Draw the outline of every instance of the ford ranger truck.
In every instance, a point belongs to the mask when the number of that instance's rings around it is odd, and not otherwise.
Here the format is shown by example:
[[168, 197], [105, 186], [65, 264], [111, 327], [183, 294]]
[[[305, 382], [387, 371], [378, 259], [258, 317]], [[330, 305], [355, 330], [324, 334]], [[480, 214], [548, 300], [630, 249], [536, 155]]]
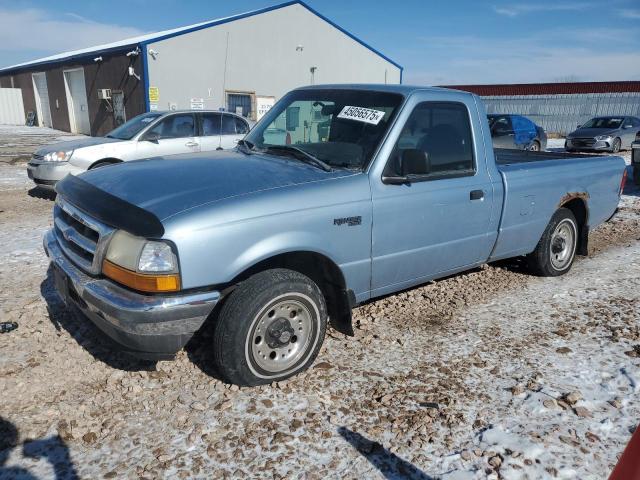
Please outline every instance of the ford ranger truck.
[[[44, 237], [44, 247], [51, 260], [55, 285], [66, 302], [79, 310], [125, 350], [144, 358], [167, 359], [183, 348], [205, 322], [213, 322], [213, 337], [209, 346], [216, 369], [227, 382], [249, 386], [283, 380], [308, 368], [319, 352], [329, 322], [336, 330], [352, 335], [351, 310], [360, 303], [505, 258], [523, 256], [537, 275], [558, 276], [568, 272], [576, 255], [586, 255], [589, 231], [613, 216], [619, 202], [625, 162], [619, 157], [493, 149], [485, 108], [477, 95], [453, 90], [395, 85], [334, 85], [299, 88], [285, 95], [233, 150], [130, 162], [65, 178], [58, 183], [53, 227]], [[282, 129], [287, 135], [264, 135]]]

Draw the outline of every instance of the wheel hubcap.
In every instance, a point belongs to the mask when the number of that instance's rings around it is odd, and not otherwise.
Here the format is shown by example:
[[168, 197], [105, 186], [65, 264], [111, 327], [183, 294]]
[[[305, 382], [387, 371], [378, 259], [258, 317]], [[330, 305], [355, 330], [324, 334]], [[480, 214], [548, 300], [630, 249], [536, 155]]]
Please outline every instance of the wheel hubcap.
[[568, 266], [573, 258], [575, 242], [575, 229], [573, 224], [567, 220], [563, 220], [555, 229], [551, 239], [550, 260], [554, 268], [558, 270], [562, 270]]
[[250, 339], [251, 345], [250, 351], [253, 361], [263, 370], [269, 373], [277, 373], [285, 371], [297, 363], [306, 353], [311, 340], [313, 327], [312, 315], [309, 308], [304, 302], [294, 298], [285, 298], [270, 304], [259, 313]]

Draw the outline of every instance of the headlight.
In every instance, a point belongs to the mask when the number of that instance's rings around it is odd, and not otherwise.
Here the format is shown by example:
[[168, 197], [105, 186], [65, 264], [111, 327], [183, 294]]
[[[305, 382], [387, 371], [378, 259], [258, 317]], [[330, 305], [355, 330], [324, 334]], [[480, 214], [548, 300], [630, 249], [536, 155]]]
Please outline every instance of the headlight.
[[604, 141], [610, 139], [612, 135], [599, 135], [601, 136], [597, 136], [594, 138], [598, 141]]
[[61, 151], [51, 152], [44, 155], [43, 160], [47, 162], [64, 162], [69, 160], [73, 153], [73, 149], [68, 151]]
[[103, 265], [103, 273], [110, 278], [122, 284], [141, 291], [150, 292], [166, 292], [180, 290], [180, 280], [178, 262], [171, 245], [162, 241], [153, 241], [134, 236], [120, 229], [112, 236]]

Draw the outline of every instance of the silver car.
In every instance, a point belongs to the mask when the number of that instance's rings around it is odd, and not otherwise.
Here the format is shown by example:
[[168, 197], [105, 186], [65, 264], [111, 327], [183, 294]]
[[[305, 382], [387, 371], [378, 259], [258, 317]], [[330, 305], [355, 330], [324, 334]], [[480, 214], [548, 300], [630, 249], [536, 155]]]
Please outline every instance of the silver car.
[[91, 137], [52, 144], [37, 150], [28, 164], [28, 176], [39, 186], [52, 190], [56, 183], [68, 174], [78, 174], [88, 170], [120, 162], [154, 157], [228, 149], [235, 147], [238, 140], [242, 139], [250, 129], [250, 124], [245, 118], [232, 113], [216, 111], [190, 111], [152, 112], [143, 114], [135, 117], [112, 131], [104, 137]]
[[622, 149], [629, 149], [637, 134], [640, 130], [640, 118], [629, 116], [604, 116], [592, 118], [567, 136], [565, 147], [566, 151], [587, 150], [604, 150], [616, 153]]

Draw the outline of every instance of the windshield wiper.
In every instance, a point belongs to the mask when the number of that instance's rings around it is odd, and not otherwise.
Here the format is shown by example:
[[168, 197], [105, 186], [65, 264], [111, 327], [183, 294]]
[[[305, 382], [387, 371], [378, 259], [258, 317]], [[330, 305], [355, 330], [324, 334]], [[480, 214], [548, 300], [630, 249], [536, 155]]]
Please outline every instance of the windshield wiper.
[[290, 145], [273, 145], [266, 148], [267, 152], [276, 152], [278, 151], [286, 153], [292, 153], [298, 159], [306, 163], [314, 166], [328, 172], [332, 171], [332, 167], [323, 161], [319, 159], [313, 155], [300, 148]]
[[242, 139], [237, 142], [237, 143], [239, 150], [248, 155], [251, 155], [254, 148], [254, 144], [251, 142], [247, 140]]

